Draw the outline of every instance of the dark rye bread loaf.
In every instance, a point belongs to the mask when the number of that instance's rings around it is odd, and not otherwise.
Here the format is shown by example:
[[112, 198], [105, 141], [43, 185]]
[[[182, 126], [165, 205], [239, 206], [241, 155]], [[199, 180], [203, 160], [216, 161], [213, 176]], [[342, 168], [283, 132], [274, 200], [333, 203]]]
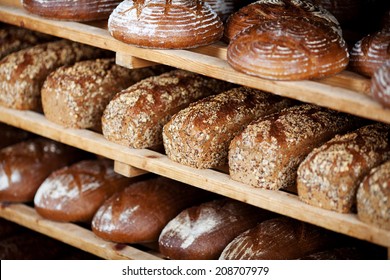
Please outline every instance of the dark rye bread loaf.
[[163, 132], [163, 139], [165, 151], [168, 157], [174, 161], [178, 162], [185, 165], [197, 168], [213, 168], [227, 164], [227, 156], [230, 141], [238, 134], [253, 120], [266, 115], [276, 112], [294, 103], [291, 100], [258, 90], [244, 87], [238, 87], [216, 95], [205, 98], [178, 112], [172, 118], [164, 127]]
[[220, 256], [219, 260], [287, 260], [300, 258], [315, 252], [324, 250], [336, 245], [338, 241], [334, 234], [324, 229], [296, 220], [286, 217], [278, 217], [261, 222], [259, 225], [244, 232], [238, 236], [226, 246]]
[[40, 92], [43, 82], [50, 73], [57, 68], [64, 65], [69, 65], [81, 60], [91, 59], [99, 57], [106, 53], [105, 51], [89, 46], [66, 40], [60, 40], [52, 42], [41, 44], [12, 53], [0, 61], [0, 105], [10, 108], [24, 110], [42, 111]]
[[358, 218], [362, 221], [390, 231], [390, 161], [386, 161], [386, 162], [372, 169], [368, 175], [364, 178], [359, 187], [357, 193], [357, 212]]
[[81, 61], [70, 66], [63, 66], [54, 71], [46, 78], [41, 91], [43, 111], [47, 119], [65, 127], [78, 128], [90, 128], [101, 132], [101, 119], [104, 109], [112, 98], [120, 91], [147, 77], [161, 73], [158, 69], [149, 67], [136, 69], [127, 69], [116, 64], [114, 59], [108, 58], [106, 59], [101, 59]]
[[108, 140], [119, 144], [133, 148], [143, 148], [154, 147], [162, 145], [162, 133], [163, 127], [170, 119], [173, 115], [193, 102], [201, 98], [224, 91], [232, 87], [229, 83], [206, 77], [193, 73], [182, 70], [174, 70], [158, 76], [151, 77], [143, 80], [118, 93], [109, 103], [104, 112], [102, 118], [102, 128], [104, 137]]
[[189, 208], [183, 211], [166, 225], [159, 238], [159, 244], [160, 252], [165, 256], [171, 259], [182, 260], [217, 259], [226, 245], [234, 239], [238, 235], [246, 230], [255, 226], [263, 220], [271, 218], [274, 214], [242, 202], [225, 198], [204, 203], [200, 205]]
[[319, 146], [337, 134], [345, 132], [355, 127], [356, 118], [338, 112], [313, 105], [306, 104], [285, 109], [280, 112], [259, 119], [253, 122], [240, 134], [233, 139], [229, 148], [229, 171], [232, 179], [249, 185], [254, 187], [277, 190], [283, 188], [295, 189], [297, 167], [314, 148]]
[[116, 193], [103, 203], [95, 215], [92, 221], [92, 229], [95, 234], [101, 238], [115, 242], [124, 243], [138, 243], [153, 242], [157, 241], [162, 230], [170, 220], [171, 220], [184, 209], [202, 202], [213, 197], [207, 192], [161, 176], [137, 182]]
[[126, 187], [136, 179], [131, 179], [123, 176], [115, 172], [113, 168], [113, 161], [106, 159], [99, 159], [95, 160], [83, 160], [55, 171], [48, 176], [38, 189], [34, 198], [34, 205], [36, 210], [39, 214], [47, 219], [64, 222], [90, 222], [101, 204], [114, 193]]
[[298, 169], [297, 182], [298, 195], [300, 200], [311, 205], [343, 213], [351, 212], [356, 202], [356, 194], [359, 184], [372, 168], [390, 158], [390, 125], [379, 123], [365, 126], [344, 135], [337, 135], [332, 139], [312, 151], [300, 165]]
[[72, 147], [44, 138], [34, 138], [7, 147], [0, 150], [0, 201], [17, 202], [28, 202], [32, 201], [37, 190], [43, 181], [55, 170], [79, 160], [85, 156], [84, 152]]
[[122, 1], [120, 0], [58, 0], [54, 1], [50, 0], [22, 0], [23, 6], [28, 12], [44, 17], [57, 20], [80, 21], [87, 21], [107, 19], [116, 6]]

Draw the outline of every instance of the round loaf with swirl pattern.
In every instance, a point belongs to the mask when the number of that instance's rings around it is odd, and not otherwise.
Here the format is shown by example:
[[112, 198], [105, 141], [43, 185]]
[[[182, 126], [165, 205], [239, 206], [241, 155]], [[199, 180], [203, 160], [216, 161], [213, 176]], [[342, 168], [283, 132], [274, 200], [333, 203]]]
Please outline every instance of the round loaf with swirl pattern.
[[218, 15], [221, 19], [223, 21], [225, 21], [229, 15], [233, 13], [234, 9], [234, 1], [232, 0], [205, 0], [204, 2], [210, 5], [210, 6]]
[[185, 49], [210, 44], [220, 39], [223, 34], [223, 24], [216, 12], [212, 10], [208, 4], [204, 4], [203, 1], [195, 0], [126, 0], [119, 4], [110, 17], [108, 23], [108, 27], [111, 35], [115, 38], [126, 43], [148, 48], [169, 49]]
[[384, 106], [386, 107], [390, 107], [390, 59], [385, 62], [382, 65], [378, 70], [376, 70], [371, 80], [370, 96], [379, 102]]

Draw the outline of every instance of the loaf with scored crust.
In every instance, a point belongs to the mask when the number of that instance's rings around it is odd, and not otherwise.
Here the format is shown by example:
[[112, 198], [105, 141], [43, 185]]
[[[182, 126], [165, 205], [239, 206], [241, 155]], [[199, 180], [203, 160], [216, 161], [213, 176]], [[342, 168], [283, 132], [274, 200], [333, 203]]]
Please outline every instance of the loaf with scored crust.
[[390, 59], [388, 59], [375, 71], [372, 78], [371, 79], [371, 85], [369, 93], [370, 96], [384, 106], [388, 108], [390, 107]]

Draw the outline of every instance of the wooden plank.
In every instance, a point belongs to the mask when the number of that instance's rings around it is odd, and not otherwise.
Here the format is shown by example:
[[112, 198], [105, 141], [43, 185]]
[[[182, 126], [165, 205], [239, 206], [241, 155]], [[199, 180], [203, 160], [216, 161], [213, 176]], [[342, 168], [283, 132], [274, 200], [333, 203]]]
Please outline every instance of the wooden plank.
[[128, 164], [117, 161], [115, 161], [114, 164], [114, 168], [115, 172], [127, 177], [135, 177], [149, 173], [148, 171], [137, 168], [132, 166]]
[[[83, 23], [47, 20], [27, 13], [21, 9], [5, 6], [0, 6], [0, 14], [2, 21], [22, 26], [61, 37], [102, 48], [108, 49], [118, 53], [125, 54], [146, 60], [168, 65], [238, 84], [260, 89], [305, 102], [311, 103], [378, 121], [390, 123], [390, 110], [383, 107], [378, 103], [362, 93], [367, 92], [368, 80], [346, 72], [327, 79], [314, 81], [272, 81], [250, 76], [236, 71], [229, 66], [226, 60], [222, 59], [222, 46], [198, 48], [197, 51], [191, 50], [156, 50], [140, 48], [126, 44], [112, 38], [105, 29]], [[215, 57], [209, 55], [213, 48], [219, 52]]]
[[198, 187], [228, 197], [232, 198], [287, 216], [320, 226], [331, 230], [375, 243], [390, 248], [390, 232], [359, 221], [355, 215], [349, 214], [342, 214], [314, 207], [301, 202], [296, 195], [291, 194], [281, 191], [276, 191], [257, 189], [235, 181], [226, 174], [209, 169], [199, 170], [173, 162], [165, 155], [146, 149], [131, 149], [108, 141], [100, 134], [88, 130], [66, 129], [48, 121], [40, 114], [34, 112], [14, 110], [0, 107], [0, 121], [76, 147], [135, 167]]
[[120, 65], [121, 66], [126, 67], [130, 69], [134, 69], [147, 67], [155, 65], [159, 64], [158, 63], [151, 61], [150, 61], [135, 57], [131, 55], [124, 53], [117, 52], [116, 55], [116, 64]]
[[91, 231], [71, 223], [62, 223], [48, 220], [43, 218], [31, 207], [21, 204], [2, 204], [0, 207], [0, 216], [4, 218], [36, 231], [73, 246], [98, 256], [105, 259], [117, 259], [124, 260], [128, 259], [139, 260], [160, 260], [161, 258], [155, 256], [124, 244], [119, 244], [107, 241], [104, 240], [98, 237]]

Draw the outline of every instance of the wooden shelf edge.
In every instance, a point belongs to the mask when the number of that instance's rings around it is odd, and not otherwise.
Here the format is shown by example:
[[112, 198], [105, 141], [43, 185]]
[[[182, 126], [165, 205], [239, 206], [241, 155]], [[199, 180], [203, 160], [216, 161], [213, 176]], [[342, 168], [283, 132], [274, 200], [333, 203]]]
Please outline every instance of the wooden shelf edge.
[[359, 221], [355, 215], [349, 214], [341, 214], [311, 206], [299, 201], [298, 197], [282, 191], [273, 191], [253, 188], [244, 184], [234, 181], [227, 174], [209, 169], [201, 170], [195, 169], [173, 162], [165, 155], [146, 149], [131, 149], [105, 140], [103, 135], [87, 130], [67, 129], [48, 121], [43, 115], [29, 111], [21, 111], [0, 107], [0, 121], [33, 132], [37, 134], [120, 162], [122, 166], [126, 165], [157, 174], [200, 188], [251, 204], [255, 206], [326, 228], [330, 230], [375, 243], [390, 248], [390, 232]]
[[41, 233], [75, 247], [88, 252], [105, 259], [130, 260], [160, 260], [162, 259], [154, 255], [126, 245], [106, 241], [95, 236], [93, 232], [77, 225], [70, 223], [62, 223], [48, 220], [43, 218], [31, 207], [21, 204], [3, 204], [0, 205], [0, 217], [4, 218], [10, 221], [14, 222], [30, 229]]

